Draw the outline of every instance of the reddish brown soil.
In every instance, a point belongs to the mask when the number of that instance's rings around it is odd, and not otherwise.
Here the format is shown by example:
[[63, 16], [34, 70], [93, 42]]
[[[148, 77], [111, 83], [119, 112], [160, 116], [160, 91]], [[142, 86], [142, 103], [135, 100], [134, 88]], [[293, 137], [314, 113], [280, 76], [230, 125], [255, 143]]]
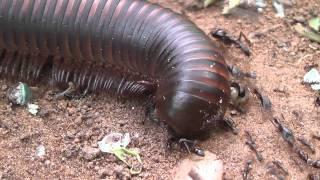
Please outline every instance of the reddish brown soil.
[[[131, 146], [140, 150], [144, 166], [143, 172], [137, 176], [132, 176], [133, 179], [170, 179], [170, 173], [180, 160], [188, 156], [186, 152], [175, 146], [172, 150], [168, 150], [167, 145], [168, 134], [165, 126], [148, 121], [144, 116], [144, 106], [138, 102], [119, 102], [113, 98], [100, 96], [91, 96], [78, 100], [53, 100], [49, 94], [50, 87], [41, 86], [38, 95], [35, 100], [41, 107], [40, 115], [35, 117], [30, 114], [22, 107], [11, 108], [6, 99], [5, 93], [10, 83], [3, 80], [0, 84], [0, 139], [0, 179], [92, 179], [103, 178], [110, 179], [130, 177], [128, 168], [112, 155], [100, 154], [90, 160], [86, 160], [86, 153], [82, 152], [89, 147], [97, 148], [97, 141], [110, 132], [128, 132], [135, 137]], [[282, 113], [285, 117], [284, 123], [293, 130], [296, 136], [308, 139], [316, 146], [316, 153], [311, 157], [320, 159], [320, 141], [311, 138], [312, 132], [320, 131], [319, 111], [314, 105], [315, 93], [311, 91], [309, 87], [301, 84], [306, 65], [320, 63], [320, 45], [301, 37], [291, 29], [286, 20], [275, 18], [273, 8], [269, 5], [262, 14], [249, 13], [244, 11], [234, 16], [224, 18], [221, 14], [221, 6], [213, 6], [203, 10], [192, 12], [184, 11], [189, 2], [180, 0], [152, 0], [179, 12], [183, 12], [201, 28], [208, 33], [212, 27], [222, 27], [237, 35], [241, 31], [247, 35], [253, 32], [262, 32], [277, 25], [278, 27], [268, 32], [269, 36], [263, 37], [254, 42], [252, 47], [253, 55], [249, 58], [236, 48], [228, 48], [226, 55], [228, 62], [238, 65], [248, 71], [256, 71], [258, 77], [256, 81], [250, 82], [261, 89], [271, 99], [276, 117]], [[225, 178], [230, 179], [242, 179], [242, 172], [246, 161], [254, 159], [253, 168], [249, 175], [251, 179], [275, 179], [268, 171], [268, 166], [272, 160], [280, 160], [289, 173], [288, 179], [306, 179], [308, 174], [319, 170], [309, 167], [296, 156], [280, 136], [276, 129], [269, 120], [271, 115], [263, 116], [261, 107], [257, 99], [252, 96], [248, 112], [243, 115], [237, 115], [234, 119], [240, 131], [239, 136], [225, 131], [215, 132], [211, 138], [200, 143], [200, 147], [216, 154], [224, 162]], [[320, 4], [318, 0], [301, 1], [288, 11], [288, 19], [298, 16], [308, 19], [311, 13], [320, 14]], [[263, 162], [257, 161], [253, 153], [245, 144], [246, 137], [243, 131], [249, 131], [255, 140], [259, 150], [264, 158]], [[45, 156], [40, 158], [35, 156], [36, 148], [40, 145], [44, 145], [46, 152]], [[301, 171], [294, 161], [295, 158], [301, 165]], [[293, 111], [298, 112], [300, 118], [296, 118]]]

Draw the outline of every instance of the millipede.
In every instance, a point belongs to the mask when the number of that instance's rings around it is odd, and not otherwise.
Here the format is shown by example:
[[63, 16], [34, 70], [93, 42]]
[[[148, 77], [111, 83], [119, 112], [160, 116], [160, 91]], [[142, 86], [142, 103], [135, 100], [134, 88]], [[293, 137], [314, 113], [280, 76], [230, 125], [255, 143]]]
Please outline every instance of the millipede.
[[152, 94], [157, 116], [171, 128], [176, 136], [185, 137], [195, 137], [207, 132], [224, 118], [230, 96], [229, 72], [222, 52], [203, 31], [192, 22], [181, 15], [159, 5], [141, 0], [0, 0], [0, 73], [2, 77], [6, 78], [37, 82], [46, 75], [58, 86], [65, 86], [71, 81], [80, 89], [92, 92], [98, 91], [115, 92], [118, 96]]

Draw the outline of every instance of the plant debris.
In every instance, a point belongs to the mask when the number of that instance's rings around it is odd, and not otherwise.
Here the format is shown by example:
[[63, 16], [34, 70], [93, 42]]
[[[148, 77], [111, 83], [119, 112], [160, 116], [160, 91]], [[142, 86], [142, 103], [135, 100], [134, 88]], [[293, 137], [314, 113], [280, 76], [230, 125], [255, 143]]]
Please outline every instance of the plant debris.
[[204, 8], [205, 8], [216, 2], [216, 0], [205, 0], [203, 1], [204, 5], [203, 4]]
[[37, 104], [30, 103], [32, 98], [32, 92], [29, 86], [25, 83], [19, 82], [18, 85], [12, 88], [9, 88], [8, 92], [7, 90], [7, 97], [12, 104], [14, 105], [27, 106], [27, 111], [33, 115], [37, 115], [38, 112], [40, 108]]
[[11, 102], [15, 105], [19, 105], [23, 106], [28, 104], [32, 97], [32, 93], [29, 87], [26, 83], [19, 82], [17, 86], [12, 88], [9, 88], [8, 93], [7, 91], [7, 96], [10, 102]]
[[[133, 174], [137, 174], [141, 173], [142, 169], [142, 161], [141, 159], [138, 151], [132, 149], [128, 149], [123, 147], [120, 147], [112, 149], [112, 153], [120, 160], [125, 163], [129, 168], [130, 166], [130, 173]], [[135, 159], [130, 159], [130, 158], [134, 158]], [[136, 160], [137, 162], [134, 161]]]
[[28, 112], [29, 112], [33, 115], [37, 115], [37, 114], [39, 111], [40, 107], [36, 104], [33, 104], [29, 103], [28, 102], [27, 107]]
[[253, 8], [260, 12], [267, 6], [264, 0], [226, 0], [225, 6], [224, 6], [222, 14], [225, 15], [231, 14], [234, 9], [238, 7]]
[[285, 9], [283, 3], [277, 0], [273, 0], [272, 4], [276, 11], [277, 12], [276, 17], [284, 18], [285, 16]]
[[319, 71], [315, 68], [312, 68], [311, 70], [304, 75], [304, 77], [303, 81], [306, 83], [310, 84], [312, 89], [316, 91], [320, 91], [320, 75]]
[[236, 7], [240, 6], [241, 2], [241, 0], [228, 0], [225, 6], [224, 6], [222, 14], [226, 15], [229, 14], [230, 14], [231, 10], [235, 8]]
[[293, 28], [300, 34], [304, 36], [313, 41], [315, 41], [319, 43], [320, 43], [320, 34], [312, 31], [312, 30], [308, 28], [303, 26], [301, 23], [298, 23], [294, 25]]
[[317, 17], [310, 19], [308, 22], [309, 27], [315, 31], [316, 32], [320, 32], [320, 17]]
[[119, 133], [111, 133], [103, 138], [102, 140], [98, 142], [98, 146], [101, 151], [113, 154], [120, 160], [124, 162], [129, 168], [130, 166], [130, 173], [133, 174], [139, 174], [142, 170], [142, 162], [138, 151], [133, 149], [128, 149], [126, 148], [130, 142], [130, 135], [127, 133], [123, 134]]
[[102, 140], [98, 142], [99, 149], [103, 152], [112, 153], [113, 149], [123, 147], [123, 148], [127, 147], [130, 142], [130, 135], [127, 133], [124, 134], [124, 135], [120, 133], [111, 133], [103, 138]]

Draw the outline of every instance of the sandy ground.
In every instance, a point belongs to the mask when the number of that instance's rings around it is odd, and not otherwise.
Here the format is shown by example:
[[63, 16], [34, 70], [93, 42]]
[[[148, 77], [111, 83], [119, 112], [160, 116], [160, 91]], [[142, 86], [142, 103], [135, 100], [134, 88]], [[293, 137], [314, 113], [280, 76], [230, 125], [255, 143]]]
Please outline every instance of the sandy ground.
[[[6, 81], [1, 81], [0, 86], [0, 179], [95, 179], [99, 178], [112, 179], [170, 179], [170, 173], [177, 163], [188, 156], [187, 152], [179, 147], [167, 148], [167, 140], [169, 136], [165, 126], [146, 120], [144, 113], [144, 107], [141, 102], [129, 101], [123, 102], [110, 97], [93, 95], [77, 100], [52, 100], [52, 87], [40, 86], [35, 101], [41, 108], [40, 115], [34, 117], [21, 107], [12, 108], [7, 101], [5, 95], [10, 83]], [[273, 8], [269, 5], [262, 14], [240, 11], [235, 16], [225, 17], [221, 15], [221, 6], [213, 6], [206, 9], [192, 12], [185, 10], [189, 3], [188, 1], [162, 0], [152, 0], [180, 13], [184, 13], [201, 28], [207, 33], [214, 27], [222, 27], [237, 35], [240, 31], [247, 35], [254, 32], [262, 32], [271, 28], [267, 35], [256, 40], [252, 45], [253, 55], [249, 58], [236, 48], [226, 48], [226, 57], [229, 63], [235, 64], [247, 71], [255, 71], [258, 79], [250, 82], [261, 89], [272, 100], [275, 116], [283, 114], [285, 118], [284, 123], [293, 130], [297, 137], [304, 137], [312, 142], [316, 148], [316, 153], [311, 157], [320, 159], [320, 141], [311, 138], [311, 133], [320, 131], [319, 110], [314, 104], [315, 94], [306, 86], [301, 83], [305, 70], [305, 65], [320, 64], [320, 45], [301, 37], [291, 29], [287, 22], [294, 17], [304, 18], [308, 19], [312, 14], [319, 14], [320, 4], [319, 0], [303, 1], [298, 1], [294, 7], [287, 10], [288, 20], [275, 18]], [[277, 179], [267, 170], [273, 160], [279, 160], [290, 174], [285, 179], [306, 179], [309, 173], [315, 173], [320, 170], [309, 167], [297, 157], [281, 137], [272, 123], [264, 116], [258, 100], [253, 96], [247, 113], [233, 117], [240, 131], [238, 135], [234, 135], [230, 132], [222, 130], [215, 132], [210, 139], [204, 141], [199, 144], [201, 148], [215, 153], [224, 163], [225, 179], [242, 179], [242, 174], [246, 161], [253, 159], [252, 170], [249, 175], [249, 179]], [[143, 171], [139, 175], [131, 176], [127, 167], [112, 155], [97, 152], [97, 141], [110, 132], [129, 132], [133, 139], [131, 146], [140, 150], [143, 163]], [[264, 160], [259, 162], [252, 151], [245, 145], [246, 137], [244, 131], [249, 131], [252, 135]], [[35, 156], [36, 148], [43, 144], [47, 153], [42, 157]], [[295, 161], [299, 162], [300, 168]]]

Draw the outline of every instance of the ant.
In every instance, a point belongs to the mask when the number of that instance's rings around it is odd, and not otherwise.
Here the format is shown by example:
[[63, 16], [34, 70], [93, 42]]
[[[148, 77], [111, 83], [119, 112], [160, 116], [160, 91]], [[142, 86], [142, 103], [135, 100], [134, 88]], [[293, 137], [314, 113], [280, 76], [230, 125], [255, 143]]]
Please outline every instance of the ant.
[[241, 42], [241, 37], [245, 37], [244, 38], [249, 45], [250, 43], [250, 42], [245, 35], [241, 32], [240, 33], [239, 38], [236, 38], [234, 37], [225, 30], [224, 29], [216, 28], [217, 29], [213, 29], [210, 34], [211, 34], [211, 36], [222, 41], [224, 44], [229, 45], [234, 44], [239, 48], [248, 56], [252, 55], [251, 54], [249, 47]]

